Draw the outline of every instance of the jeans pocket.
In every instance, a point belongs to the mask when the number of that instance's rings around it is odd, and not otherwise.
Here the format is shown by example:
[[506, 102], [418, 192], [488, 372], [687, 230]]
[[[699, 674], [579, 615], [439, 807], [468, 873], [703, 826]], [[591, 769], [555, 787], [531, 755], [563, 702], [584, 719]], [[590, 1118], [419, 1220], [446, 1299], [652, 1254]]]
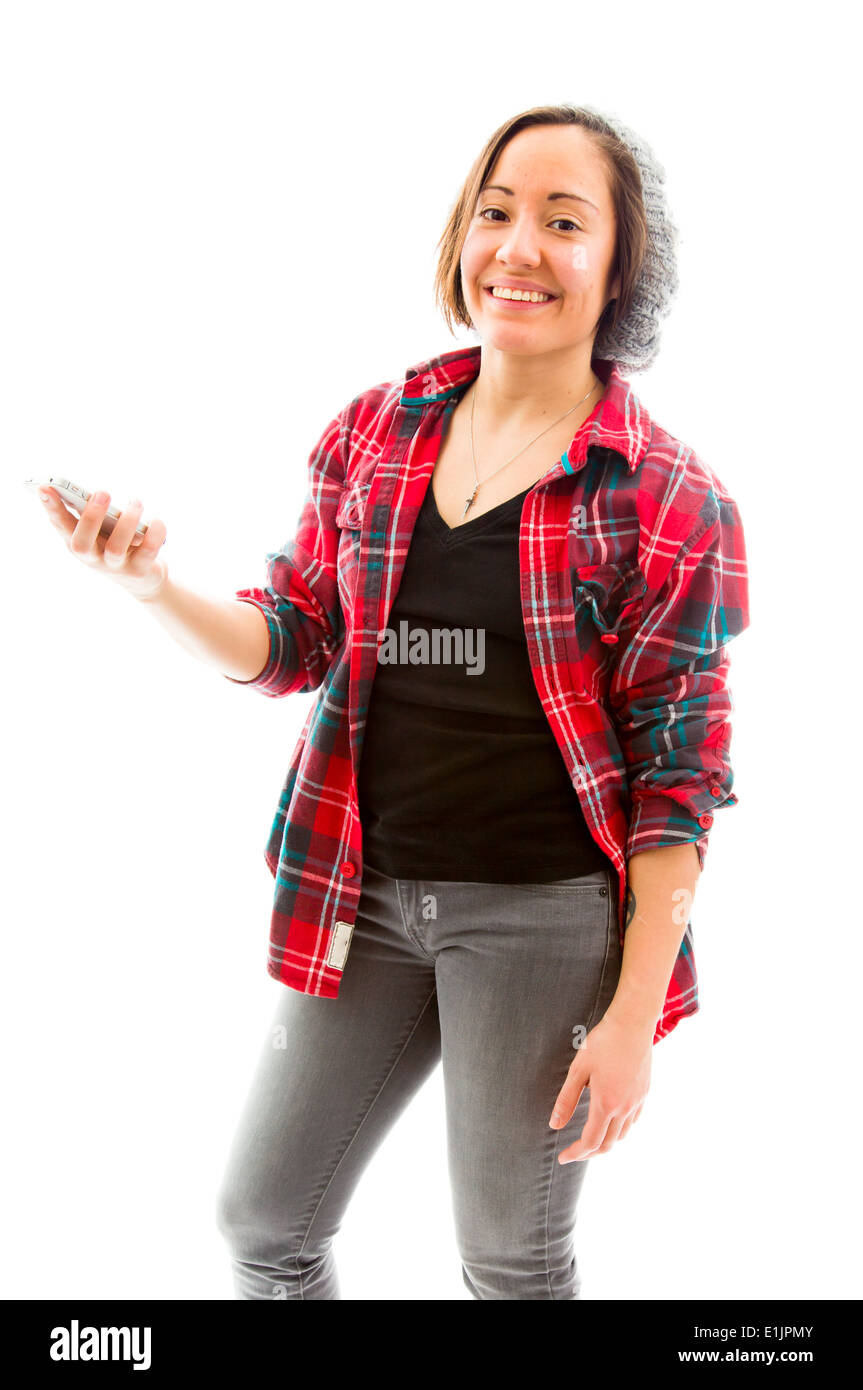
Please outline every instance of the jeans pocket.
[[557, 889], [582, 888], [594, 890], [608, 887], [609, 881], [608, 870], [604, 869], [594, 870], [584, 874], [532, 885], [539, 890], [550, 889]]
[[596, 995], [587, 1025], [587, 1031], [594, 1027], [609, 1006], [617, 988], [622, 962], [622, 950], [619, 934], [617, 897], [613, 886], [610, 881], [607, 899], [606, 944], [603, 963]]

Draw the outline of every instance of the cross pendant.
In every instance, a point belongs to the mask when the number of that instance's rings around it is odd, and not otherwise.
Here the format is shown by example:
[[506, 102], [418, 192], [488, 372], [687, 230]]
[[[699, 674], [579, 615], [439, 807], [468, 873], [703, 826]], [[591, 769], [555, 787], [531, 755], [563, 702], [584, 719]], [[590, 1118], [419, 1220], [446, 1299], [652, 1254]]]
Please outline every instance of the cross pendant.
[[467, 499], [460, 519], [463, 520], [466, 514], [473, 502], [478, 489], [476, 486], [468, 499]]

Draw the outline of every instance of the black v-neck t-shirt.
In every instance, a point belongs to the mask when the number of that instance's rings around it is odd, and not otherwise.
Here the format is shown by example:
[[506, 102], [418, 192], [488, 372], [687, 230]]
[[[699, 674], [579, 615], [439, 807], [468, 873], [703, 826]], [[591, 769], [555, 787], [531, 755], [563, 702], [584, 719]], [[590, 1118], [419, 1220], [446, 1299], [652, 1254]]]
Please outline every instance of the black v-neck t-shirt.
[[528, 490], [451, 529], [439, 513], [430, 478], [378, 656], [357, 783], [365, 861], [390, 877], [489, 882], [543, 882], [595, 872], [610, 863], [592, 837], [534, 684], [522, 617], [518, 544], [521, 512]]

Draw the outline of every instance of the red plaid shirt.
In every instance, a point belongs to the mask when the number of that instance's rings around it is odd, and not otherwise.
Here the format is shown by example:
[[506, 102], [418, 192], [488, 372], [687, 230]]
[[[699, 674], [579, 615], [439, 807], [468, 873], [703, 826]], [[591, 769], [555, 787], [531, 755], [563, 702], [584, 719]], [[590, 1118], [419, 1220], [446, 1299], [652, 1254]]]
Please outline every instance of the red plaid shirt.
[[[528, 492], [522, 508], [519, 546], [523, 623], [536, 689], [593, 836], [618, 873], [620, 937], [625, 930], [626, 860], [641, 850], [694, 841], [702, 868], [715, 810], [733, 805], [727, 643], [749, 623], [746, 555], [738, 508], [709, 466], [652, 420], [616, 365], [594, 359], [593, 368], [605, 385], [604, 395], [561, 457]], [[308, 489], [295, 537], [267, 558], [267, 587], [237, 590], [236, 598], [256, 604], [267, 619], [271, 641], [267, 666], [247, 685], [272, 698], [320, 689], [294, 751], [264, 853], [275, 882], [268, 969], [274, 978], [305, 993], [337, 998], [361, 893], [364, 865], [356, 780], [379, 648], [441, 442], [442, 424], [480, 368], [480, 345], [448, 352], [408, 368], [404, 379], [375, 385], [352, 400], [328, 425], [310, 456]], [[675, 962], [654, 1042], [699, 1008], [690, 918]]]

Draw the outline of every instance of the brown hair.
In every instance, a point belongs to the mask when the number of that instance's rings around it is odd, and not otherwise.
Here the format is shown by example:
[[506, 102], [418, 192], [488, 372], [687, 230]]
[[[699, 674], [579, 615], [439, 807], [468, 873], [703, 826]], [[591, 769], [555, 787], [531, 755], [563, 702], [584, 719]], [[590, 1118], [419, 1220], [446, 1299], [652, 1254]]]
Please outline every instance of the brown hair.
[[534, 107], [504, 122], [490, 137], [468, 173], [438, 244], [440, 249], [434, 283], [436, 301], [451, 332], [455, 325], [473, 326], [461, 287], [460, 257], [480, 191], [503, 148], [522, 129], [542, 125], [578, 125], [588, 131], [605, 164], [616, 220], [616, 248], [609, 280], [620, 274], [620, 295], [608, 303], [597, 326], [595, 337], [605, 330], [612, 331], [628, 313], [650, 239], [644, 206], [640, 170], [630, 150], [598, 115], [584, 108], [564, 104]]

